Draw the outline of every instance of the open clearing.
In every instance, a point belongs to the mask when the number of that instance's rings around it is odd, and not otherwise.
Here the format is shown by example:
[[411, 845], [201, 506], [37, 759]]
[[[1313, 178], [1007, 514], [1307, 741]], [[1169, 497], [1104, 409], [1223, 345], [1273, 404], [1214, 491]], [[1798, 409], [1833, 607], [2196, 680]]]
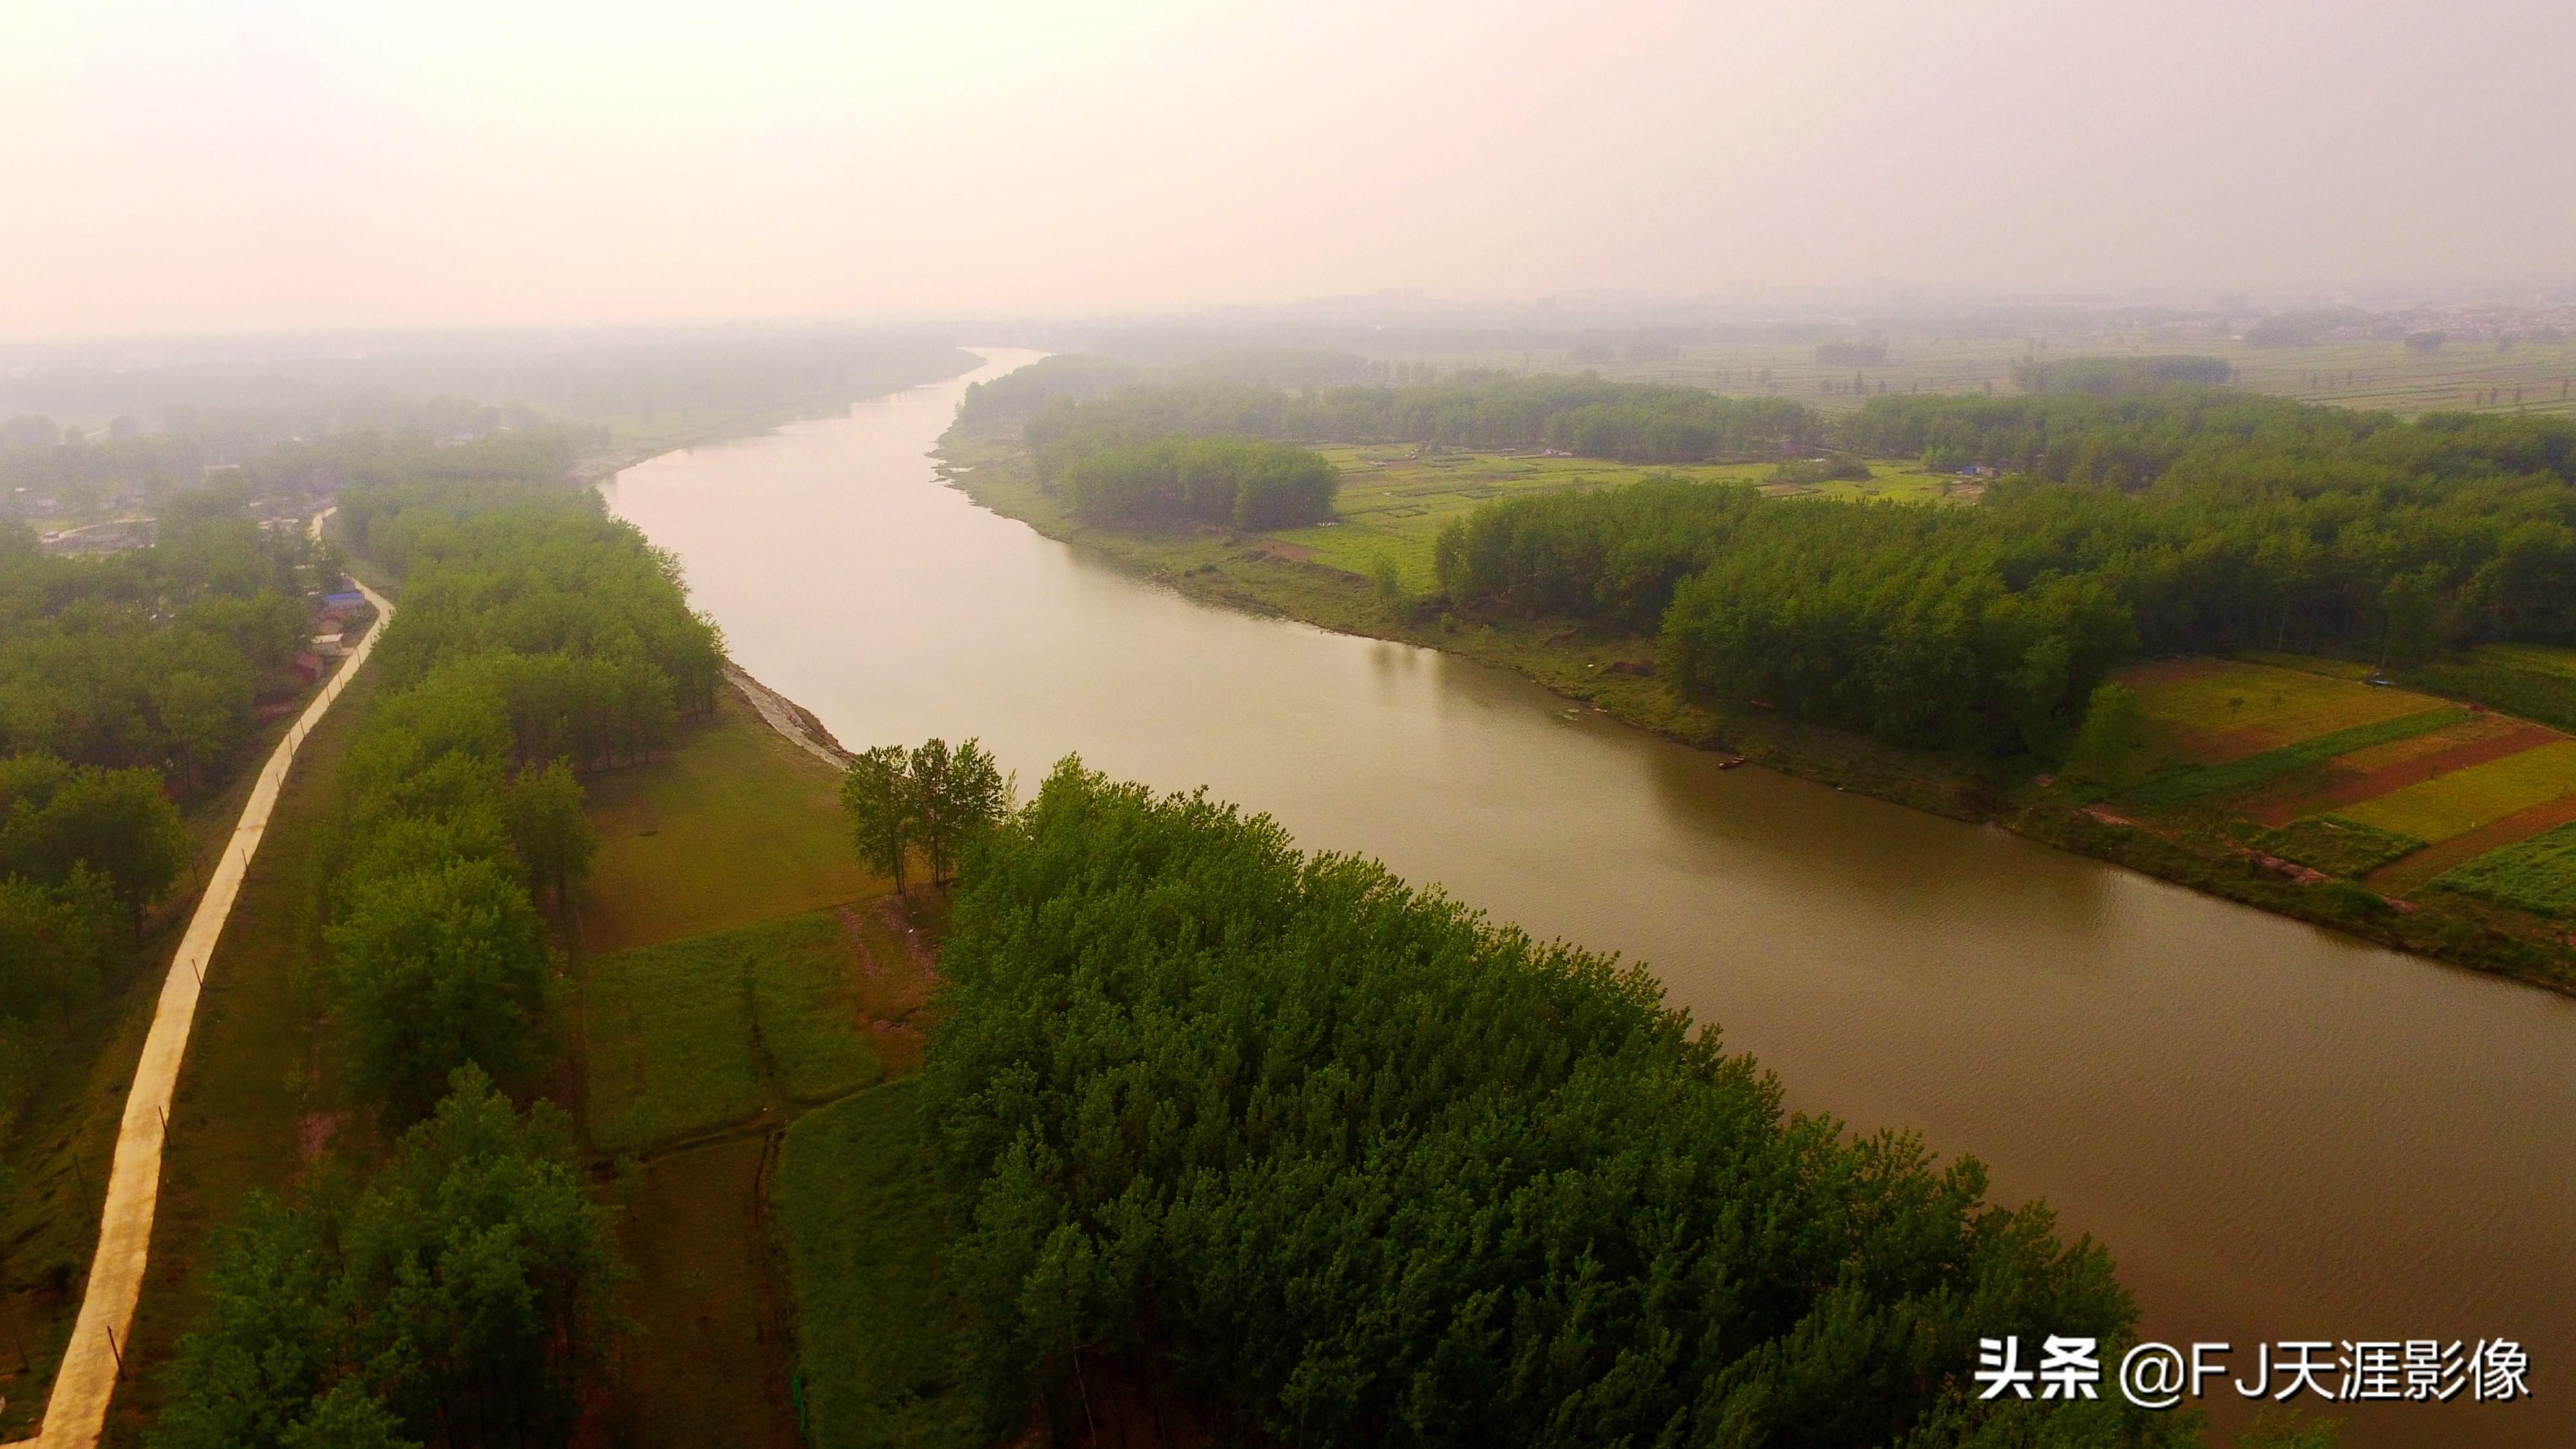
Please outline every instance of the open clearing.
[[620, 1443], [680, 1449], [719, 1444], [791, 1449], [797, 1442], [793, 1420], [785, 1411], [784, 1348], [766, 1284], [766, 1246], [758, 1208], [762, 1164], [772, 1148], [765, 1138], [750, 1136], [661, 1156], [636, 1168], [618, 1187], [620, 1241], [634, 1275], [618, 1306], [636, 1323], [618, 1347]]
[[2402, 689], [2372, 687], [2301, 670], [2234, 661], [2206, 661], [2207, 667], [2181, 671], [2150, 665], [2113, 676], [2138, 691], [2151, 750], [2200, 765], [2220, 764], [2325, 735], [2446, 707], [2444, 700]]
[[672, 754], [636, 767], [587, 777], [589, 812], [601, 841], [591, 876], [580, 893], [578, 911], [583, 942], [590, 951], [613, 951], [689, 937], [841, 904], [885, 889], [857, 864], [837, 799], [837, 773], [777, 735], [732, 690], [721, 690], [714, 723], [692, 729]]
[[920, 1027], [911, 1020], [928, 988], [904, 943], [910, 918], [873, 897], [882, 886], [858, 865], [842, 824], [835, 769], [784, 740], [732, 691], [723, 691], [716, 721], [690, 731], [669, 758], [586, 781], [601, 854], [582, 898], [582, 927], [592, 946], [630, 946], [583, 958], [586, 1121], [597, 1150], [635, 1155], [599, 1194], [622, 1210], [617, 1229], [636, 1274], [620, 1300], [635, 1329], [618, 1350], [622, 1444], [800, 1444], [791, 1409], [791, 1330], [770, 1247], [779, 1217], [766, 1211], [785, 1128], [805, 1103], [839, 1097], [920, 1059]]

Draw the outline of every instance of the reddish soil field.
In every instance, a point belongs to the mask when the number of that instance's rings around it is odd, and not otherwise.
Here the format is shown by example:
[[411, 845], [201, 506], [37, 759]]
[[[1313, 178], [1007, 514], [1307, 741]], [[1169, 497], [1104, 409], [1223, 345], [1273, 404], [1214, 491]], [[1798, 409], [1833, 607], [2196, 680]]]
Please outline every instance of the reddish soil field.
[[2293, 799], [2263, 804], [2252, 816], [2260, 823], [2275, 829], [2303, 816], [2365, 801], [2444, 774], [2505, 758], [2565, 738], [2556, 731], [2533, 725], [2523, 725], [2508, 731], [2344, 777], [2322, 789]]

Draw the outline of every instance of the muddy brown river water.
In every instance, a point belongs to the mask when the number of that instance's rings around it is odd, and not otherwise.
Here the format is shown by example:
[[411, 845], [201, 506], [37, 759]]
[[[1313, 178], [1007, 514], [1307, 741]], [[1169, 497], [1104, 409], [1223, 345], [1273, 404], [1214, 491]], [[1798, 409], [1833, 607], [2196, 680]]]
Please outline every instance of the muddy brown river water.
[[[2349, 1445], [2572, 1445], [2576, 1426], [2576, 1001], [2401, 955], [1982, 829], [1750, 768], [1720, 773], [1712, 756], [1646, 736], [1504, 673], [1436, 653], [1207, 607], [1048, 540], [939, 484], [925, 455], [963, 395], [964, 378], [860, 404], [845, 416], [656, 458], [602, 486], [611, 508], [683, 560], [696, 603], [719, 621], [740, 664], [817, 715], [850, 747], [979, 735], [1027, 789], [1066, 752], [1116, 775], [1213, 793], [1275, 816], [1308, 847], [1362, 852], [1502, 918], [1651, 964], [1670, 998], [1779, 1073], [1795, 1108], [1920, 1132], [1936, 1151], [1981, 1157], [1999, 1200], [2047, 1199], [2068, 1227], [2107, 1241], [2155, 1339], [2231, 1341], [2241, 1370], [2260, 1341], [2514, 1338], [2529, 1351], [2531, 1400], [2509, 1405], [2333, 1405]], [[2214, 1381], [2208, 1406], [2222, 1427], [2243, 1422], [2245, 1402]], [[986, 348], [988, 378], [1038, 354]]]

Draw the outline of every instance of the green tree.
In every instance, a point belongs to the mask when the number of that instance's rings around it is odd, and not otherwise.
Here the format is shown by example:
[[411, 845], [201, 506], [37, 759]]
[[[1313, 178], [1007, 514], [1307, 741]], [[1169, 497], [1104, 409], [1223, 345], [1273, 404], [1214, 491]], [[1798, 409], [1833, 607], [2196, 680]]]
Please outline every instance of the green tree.
[[[204, 1280], [204, 1304], [165, 1377], [170, 1399], [149, 1437], [154, 1449], [283, 1449], [332, 1389], [344, 1352], [330, 1248], [337, 1224], [328, 1206], [293, 1207], [261, 1189], [247, 1195], [238, 1217], [214, 1230]], [[346, 1418], [348, 1405], [333, 1408], [334, 1418]]]
[[406, 1132], [383, 1167], [361, 1187], [332, 1172], [317, 1176], [296, 1205], [253, 1191], [237, 1221], [217, 1229], [209, 1256], [204, 1303], [167, 1372], [168, 1402], [148, 1441], [157, 1449], [377, 1449], [420, 1444], [558, 1446], [570, 1441], [582, 1382], [598, 1370], [610, 1325], [609, 1297], [623, 1277], [609, 1213], [587, 1195], [568, 1118], [546, 1103], [521, 1118], [481, 1072], [463, 1068], [432, 1115]]
[[1009, 786], [991, 756], [972, 738], [952, 748], [936, 737], [913, 749], [907, 763], [916, 810], [916, 836], [930, 865], [934, 885], [952, 879], [966, 847], [995, 825], [1008, 807]]
[[393, 1159], [366, 1185], [343, 1233], [340, 1298], [355, 1307], [354, 1357], [359, 1364], [387, 1366], [380, 1396], [412, 1433], [429, 1442], [459, 1445], [561, 1445], [569, 1441], [578, 1416], [576, 1389], [606, 1347], [609, 1295], [623, 1275], [608, 1210], [590, 1200], [578, 1162], [571, 1122], [559, 1109], [542, 1102], [522, 1118], [479, 1069], [460, 1068], [434, 1114], [408, 1131]]
[[1109, 782], [1069, 760], [986, 842], [954, 905], [941, 968], [948, 985], [921, 1079], [960, 1193], [950, 1269], [964, 1316], [963, 1360], [1007, 1433], [1031, 1421], [1030, 1397], [1111, 1365], [1175, 1388], [1278, 1445], [1730, 1444], [1779, 1446], [2174, 1443], [2176, 1421], [2108, 1400], [2080, 1406], [1980, 1403], [1967, 1381], [1980, 1335], [2097, 1335], [2115, 1362], [2136, 1314], [2097, 1244], [2062, 1239], [2045, 1206], [1996, 1206], [1974, 1161], [1936, 1162], [1917, 1140], [1787, 1112], [1776, 1080], [1673, 1011], [1645, 971], [1500, 927], [1357, 858], [1302, 856], [1279, 826], [1207, 799]]
[[166, 799], [157, 776], [148, 770], [83, 768], [65, 771], [41, 763], [14, 765], [5, 788], [12, 797], [0, 826], [0, 869], [46, 884], [62, 884], [83, 866], [106, 877], [129, 912], [137, 912], [172, 886], [185, 862], [191, 841], [175, 807]]
[[523, 769], [503, 793], [503, 811], [510, 839], [527, 873], [530, 889], [549, 893], [560, 909], [568, 900], [571, 888], [587, 875], [597, 848], [597, 835], [586, 814], [584, 792], [568, 763], [560, 760], [544, 767]]
[[879, 746], [857, 755], [846, 771], [839, 790], [861, 860], [890, 876], [898, 893], [905, 889], [907, 856], [920, 830], [920, 805], [909, 756], [901, 746]]
[[2398, 575], [2381, 591], [2380, 604], [2386, 622], [2381, 667], [2393, 662], [2412, 662], [2428, 656], [2440, 642], [2445, 599], [2444, 572], [2438, 565], [2428, 564]]
[[354, 1084], [398, 1121], [412, 1120], [431, 1107], [452, 1071], [471, 1064], [508, 1081], [531, 1065], [548, 961], [543, 929], [523, 887], [500, 861], [469, 860], [360, 883], [330, 935], [331, 967]]
[[2067, 763], [2068, 772], [2114, 787], [2128, 782], [2145, 741], [2144, 716], [2137, 693], [2119, 684], [2106, 683], [2096, 687], [2089, 698], [2084, 719]]

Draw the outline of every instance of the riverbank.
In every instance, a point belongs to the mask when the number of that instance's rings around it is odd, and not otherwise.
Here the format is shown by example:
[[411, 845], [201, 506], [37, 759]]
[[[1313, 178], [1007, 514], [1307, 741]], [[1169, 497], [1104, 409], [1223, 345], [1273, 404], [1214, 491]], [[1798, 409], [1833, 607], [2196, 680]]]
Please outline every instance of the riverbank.
[[1207, 529], [1144, 534], [1090, 527], [1071, 517], [1039, 485], [1017, 438], [950, 428], [934, 450], [943, 480], [985, 508], [1151, 578], [1191, 598], [1345, 633], [1436, 649], [1518, 673], [1568, 699], [1670, 740], [1742, 757], [1768, 769], [1970, 823], [1995, 825], [2035, 841], [2418, 955], [2576, 995], [2576, 950], [2511, 916], [2470, 907], [2418, 910], [2359, 889], [2321, 889], [2279, 872], [2232, 841], [2203, 830], [2168, 830], [2101, 811], [2034, 778], [2008, 776], [1987, 759], [1920, 751], [1750, 710], [1715, 710], [1677, 698], [1656, 674], [1652, 636], [1611, 634], [1559, 623], [1468, 620], [1417, 596], [1394, 595], [1374, 580], [1322, 563], [1291, 544], [1253, 534]]

